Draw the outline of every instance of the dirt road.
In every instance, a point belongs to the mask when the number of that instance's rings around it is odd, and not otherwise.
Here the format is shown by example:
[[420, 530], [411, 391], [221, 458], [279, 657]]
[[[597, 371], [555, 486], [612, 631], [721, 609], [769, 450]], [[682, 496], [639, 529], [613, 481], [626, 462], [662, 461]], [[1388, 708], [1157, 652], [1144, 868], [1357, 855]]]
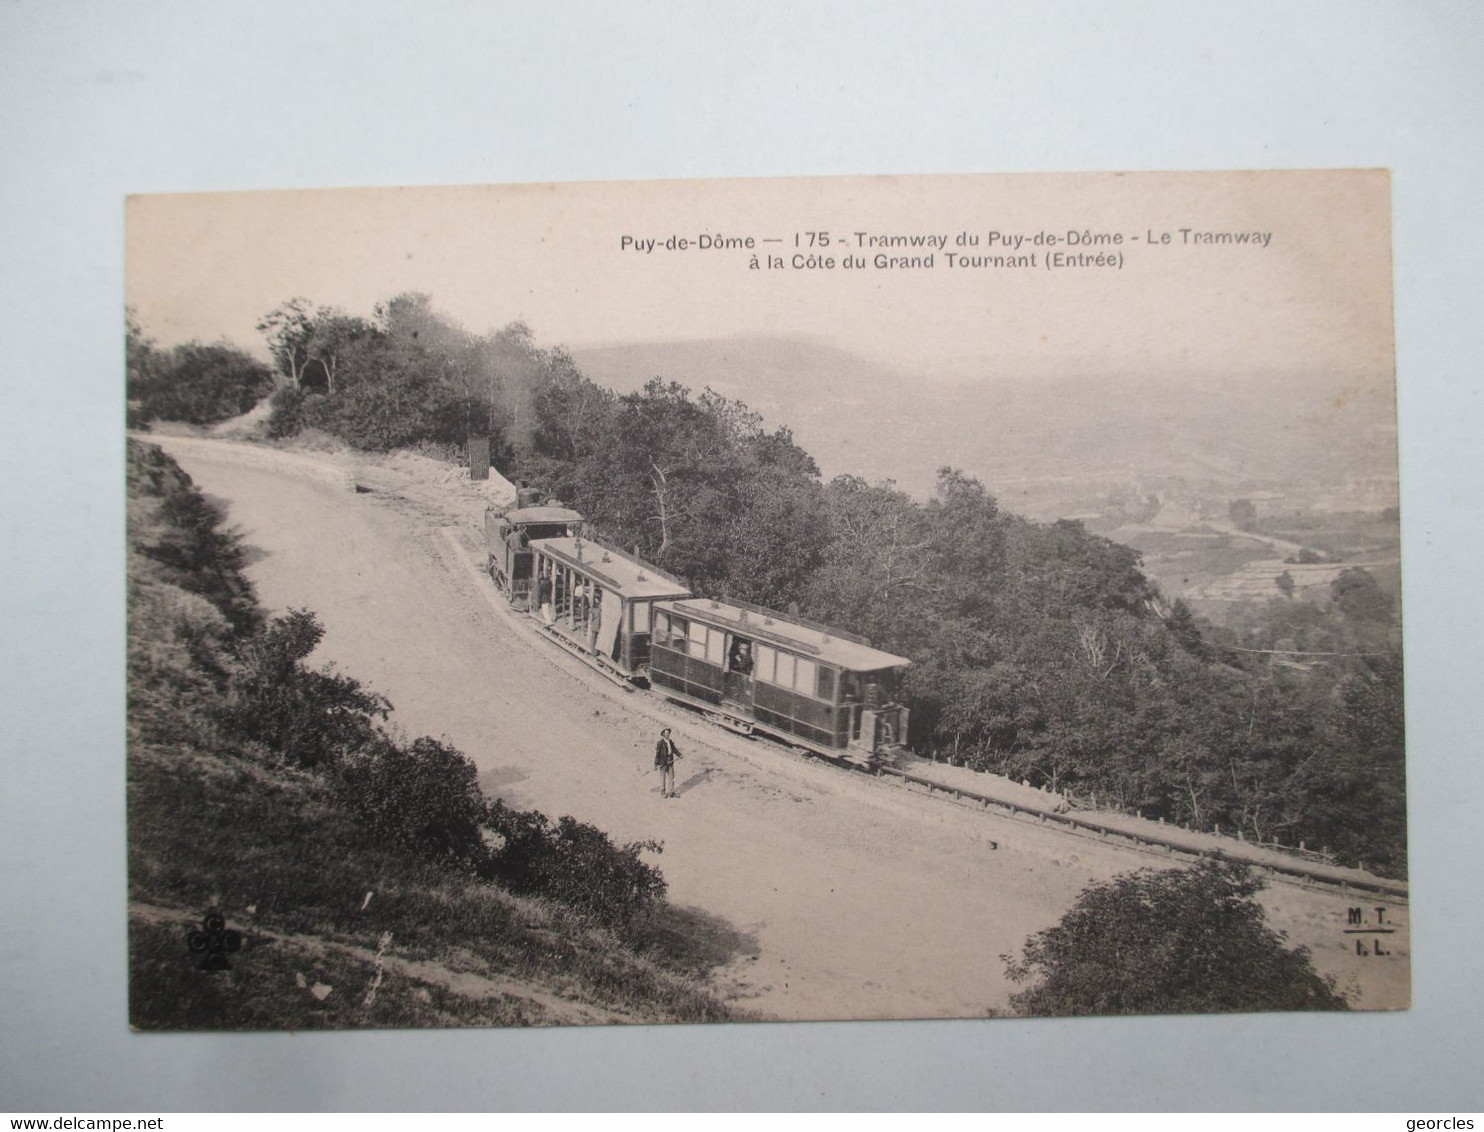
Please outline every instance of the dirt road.
[[[624, 692], [537, 639], [502, 607], [459, 546], [473, 550], [475, 534], [467, 525], [445, 534], [448, 515], [405, 498], [353, 493], [333, 476], [308, 475], [290, 459], [276, 464], [215, 443], [166, 444], [203, 490], [228, 504], [230, 518], [260, 555], [250, 570], [261, 599], [272, 611], [308, 606], [327, 628], [317, 659], [332, 662], [393, 700], [396, 724], [407, 733], [444, 736], [475, 760], [486, 791], [513, 804], [590, 821], [623, 840], [657, 838], [672, 900], [722, 917], [756, 941], [758, 954], [726, 971], [739, 1006], [784, 1019], [960, 1017], [1004, 1006], [1013, 988], [1004, 980], [1000, 955], [1018, 952], [1028, 935], [1057, 921], [1088, 881], [1160, 862], [1147, 855], [960, 808], [809, 760], [774, 745], [727, 734], [651, 697]], [[1314, 951], [1316, 965], [1362, 995], [1364, 1007], [1403, 1006], [1407, 997], [1405, 924], [1388, 959], [1357, 959], [1343, 930], [1346, 904], [1336, 895], [1276, 887], [1266, 899], [1274, 925]], [[664, 722], [674, 727], [682, 753], [679, 799], [662, 800], [652, 765], [653, 740]]]

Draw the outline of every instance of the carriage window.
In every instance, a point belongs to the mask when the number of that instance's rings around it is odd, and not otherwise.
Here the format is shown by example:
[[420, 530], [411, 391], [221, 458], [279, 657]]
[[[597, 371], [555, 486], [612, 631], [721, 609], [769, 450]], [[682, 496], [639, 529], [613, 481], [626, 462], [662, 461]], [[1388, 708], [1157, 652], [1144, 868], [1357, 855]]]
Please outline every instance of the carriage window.
[[651, 614], [653, 608], [651, 602], [633, 602], [632, 607], [632, 631], [639, 633], [649, 632], [651, 628]]
[[724, 664], [725, 658], [726, 634], [719, 630], [712, 628], [709, 632], [705, 654], [706, 661], [719, 667]]
[[779, 652], [777, 657], [776, 682], [782, 688], [791, 689], [794, 684], [795, 658], [792, 654]]
[[816, 691], [817, 698], [832, 702], [834, 698], [835, 686], [835, 670], [820, 665], [818, 669]]
[[813, 696], [815, 691], [817, 664], [813, 661], [799, 656], [796, 660], [796, 669], [795, 690], [804, 695]]
[[654, 615], [654, 626], [653, 630], [655, 643], [662, 646], [667, 646], [670, 642], [670, 619], [667, 613], [656, 611]]
[[688, 653], [688, 634], [690, 627], [687, 621], [677, 617], [671, 620], [672, 635], [671, 642], [671, 647], [681, 653]]
[[754, 678], [771, 683], [775, 681], [775, 670], [776, 650], [769, 646], [757, 643], [754, 647]]

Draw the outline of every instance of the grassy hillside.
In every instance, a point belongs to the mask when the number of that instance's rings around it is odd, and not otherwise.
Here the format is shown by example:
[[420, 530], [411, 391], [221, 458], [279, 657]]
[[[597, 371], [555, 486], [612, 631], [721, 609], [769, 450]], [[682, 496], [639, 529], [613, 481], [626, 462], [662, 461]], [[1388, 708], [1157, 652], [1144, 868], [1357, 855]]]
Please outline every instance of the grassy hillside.
[[[318, 623], [302, 611], [265, 625], [242, 572], [243, 550], [183, 472], [157, 448], [131, 444], [129, 452], [130, 645], [129, 810], [131, 1022], [143, 1029], [544, 1024], [716, 1020], [732, 1016], [709, 985], [709, 972], [733, 956], [743, 941], [723, 925], [668, 906], [653, 844], [616, 845], [590, 825], [512, 811], [481, 798], [464, 757], [431, 739], [405, 744], [380, 726], [389, 704], [345, 675], [309, 670], [301, 662], [318, 638]], [[230, 936], [191, 940], [211, 911], [220, 912]], [[219, 949], [226, 970], [202, 967], [229, 937], [237, 947]]]

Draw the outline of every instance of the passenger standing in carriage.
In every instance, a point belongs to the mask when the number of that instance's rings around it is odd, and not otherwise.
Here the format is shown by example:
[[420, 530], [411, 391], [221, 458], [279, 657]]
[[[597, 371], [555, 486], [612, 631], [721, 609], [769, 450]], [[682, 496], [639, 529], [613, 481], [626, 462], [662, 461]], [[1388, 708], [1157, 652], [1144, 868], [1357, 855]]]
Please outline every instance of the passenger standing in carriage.
[[728, 671], [746, 676], [751, 675], [753, 668], [753, 660], [751, 643], [745, 640], [735, 639], [732, 646], [728, 663]]

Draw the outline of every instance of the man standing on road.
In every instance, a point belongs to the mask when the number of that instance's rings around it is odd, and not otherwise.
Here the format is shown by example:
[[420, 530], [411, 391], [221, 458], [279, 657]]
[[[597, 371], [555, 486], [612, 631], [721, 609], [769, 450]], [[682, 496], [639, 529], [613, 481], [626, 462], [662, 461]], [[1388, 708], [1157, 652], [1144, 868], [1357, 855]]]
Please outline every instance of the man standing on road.
[[661, 792], [663, 797], [672, 798], [677, 796], [675, 790], [675, 761], [682, 757], [671, 737], [671, 728], [663, 728], [656, 746], [655, 755], [655, 767], [661, 771]]

